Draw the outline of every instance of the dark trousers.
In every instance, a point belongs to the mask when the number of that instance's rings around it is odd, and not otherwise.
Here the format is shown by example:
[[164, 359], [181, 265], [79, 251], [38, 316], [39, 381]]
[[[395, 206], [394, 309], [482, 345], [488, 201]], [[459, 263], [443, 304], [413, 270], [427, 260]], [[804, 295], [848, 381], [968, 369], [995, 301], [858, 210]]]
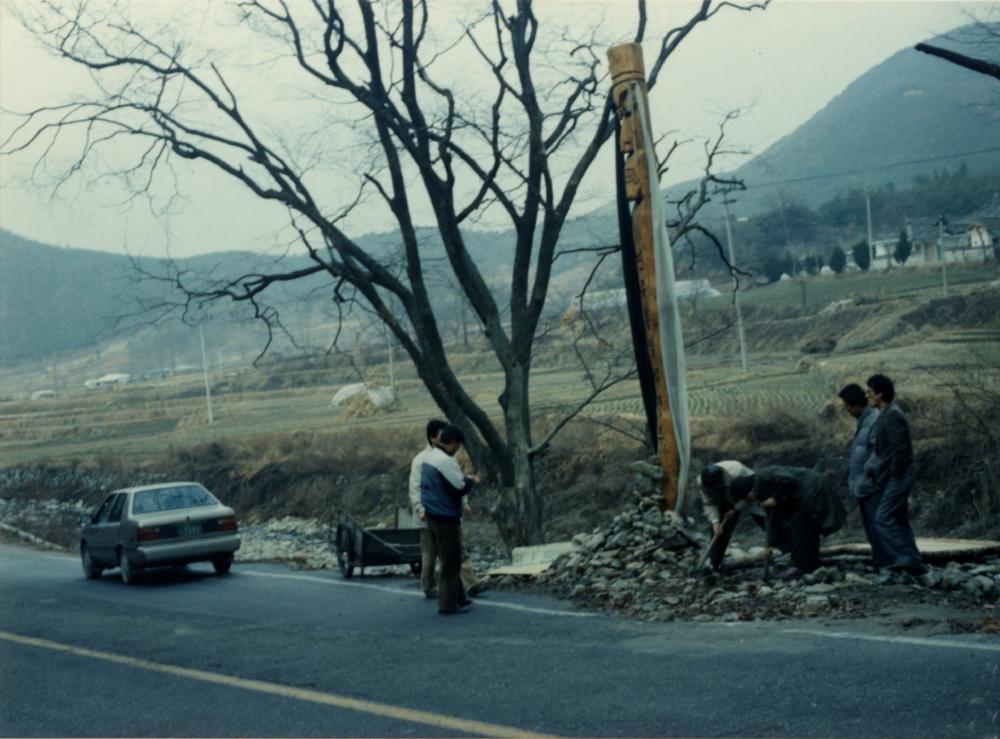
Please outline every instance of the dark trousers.
[[916, 545], [914, 535], [908, 519], [908, 499], [914, 485], [915, 471], [911, 466], [901, 479], [890, 478], [883, 492], [874, 517], [874, 528], [884, 550], [888, 566], [893, 568], [908, 569], [921, 569], [923, 565], [922, 558]]
[[771, 530], [777, 530], [775, 545], [782, 551], [790, 553], [791, 564], [802, 572], [811, 572], [819, 566], [820, 537], [821, 531], [818, 522], [805, 512], [798, 509], [786, 510], [778, 510], [772, 513]]
[[421, 558], [421, 585], [424, 592], [427, 596], [431, 595], [435, 589], [436, 581], [436, 557], [433, 538], [429, 529], [425, 528], [420, 530]]
[[863, 498], [857, 499], [860, 517], [865, 534], [871, 546], [873, 564], [877, 567], [884, 567], [892, 563], [882, 543], [875, 525], [875, 517], [882, 498], [882, 492], [875, 492]]
[[[432, 536], [428, 528], [423, 528], [420, 535], [421, 551], [421, 586], [427, 596], [435, 592], [437, 579], [436, 572], [437, 559]], [[475, 572], [473, 564], [464, 543], [464, 535], [463, 533], [462, 548], [461, 581], [466, 593], [479, 583]]]
[[[709, 556], [709, 561], [712, 568], [717, 570], [720, 568], [726, 552], [738, 523], [739, 515], [734, 519], [727, 521], [723, 519], [720, 533], [712, 546]], [[765, 525], [764, 521], [757, 516], [751, 514], [754, 521], [763, 529]]]
[[434, 551], [440, 565], [438, 577], [438, 605], [440, 611], [454, 611], [467, 599], [461, 581], [462, 545], [460, 520], [428, 519], [428, 526], [434, 546]]
[[820, 535], [820, 526], [814, 518], [803, 512], [797, 512], [789, 519], [787, 533], [792, 565], [804, 572], [810, 572], [819, 567]]

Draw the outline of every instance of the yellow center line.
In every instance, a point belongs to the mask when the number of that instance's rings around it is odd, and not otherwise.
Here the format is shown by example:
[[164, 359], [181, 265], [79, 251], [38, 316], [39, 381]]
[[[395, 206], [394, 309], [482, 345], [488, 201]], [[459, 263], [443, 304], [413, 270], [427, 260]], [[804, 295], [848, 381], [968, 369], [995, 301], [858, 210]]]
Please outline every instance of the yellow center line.
[[552, 736], [503, 725], [483, 722], [402, 707], [268, 682], [242, 678], [195, 669], [160, 663], [133, 657], [54, 642], [49, 640], [0, 631], [0, 639], [13, 643], [56, 651], [195, 680], [351, 710], [372, 715], [457, 731], [465, 735], [478, 735], [488, 737], [535, 737], [546, 738]]

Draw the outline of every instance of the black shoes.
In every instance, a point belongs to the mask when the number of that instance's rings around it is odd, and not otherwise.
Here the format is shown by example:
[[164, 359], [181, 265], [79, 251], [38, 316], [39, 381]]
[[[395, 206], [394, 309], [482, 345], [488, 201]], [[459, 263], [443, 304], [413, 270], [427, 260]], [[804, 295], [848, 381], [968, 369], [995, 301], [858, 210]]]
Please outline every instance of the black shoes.
[[441, 615], [450, 615], [465, 614], [469, 613], [468, 607], [461, 607], [447, 610], [443, 609], [439, 609], [438, 613]]

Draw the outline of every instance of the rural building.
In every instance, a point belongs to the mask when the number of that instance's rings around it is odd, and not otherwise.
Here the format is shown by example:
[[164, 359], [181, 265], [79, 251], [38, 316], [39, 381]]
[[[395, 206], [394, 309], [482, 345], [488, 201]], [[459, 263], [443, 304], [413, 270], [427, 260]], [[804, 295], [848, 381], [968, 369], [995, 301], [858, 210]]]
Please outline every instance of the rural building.
[[31, 401], [37, 400], [56, 397], [55, 391], [50, 389], [44, 389], [42, 390], [37, 390], [31, 393], [29, 397]]
[[[1000, 227], [1000, 197], [995, 196], [993, 202], [966, 220], [941, 222], [941, 217], [917, 217], [906, 219], [906, 233], [911, 245], [910, 256], [904, 265], [900, 265], [893, 256], [899, 237], [873, 240], [872, 246], [872, 269], [903, 266], [910, 267], [939, 263], [984, 263], [994, 257], [994, 246], [998, 243], [996, 228]], [[990, 227], [993, 222], [998, 223], [997, 227]]]
[[84, 384], [85, 388], [89, 389], [93, 389], [112, 386], [123, 385], [127, 384], [131, 379], [129, 374], [121, 373], [111, 373], [95, 379], [86, 380]]

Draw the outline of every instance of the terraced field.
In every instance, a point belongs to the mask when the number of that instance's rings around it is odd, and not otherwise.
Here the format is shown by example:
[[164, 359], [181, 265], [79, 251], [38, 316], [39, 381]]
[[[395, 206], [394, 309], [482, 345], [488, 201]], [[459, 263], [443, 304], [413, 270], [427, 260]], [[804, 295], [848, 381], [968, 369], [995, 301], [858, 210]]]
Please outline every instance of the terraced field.
[[[339, 386], [313, 372], [309, 387], [297, 387], [297, 375], [281, 376], [286, 389], [242, 391], [237, 388], [260, 388], [267, 377], [249, 369], [239, 375], [214, 378], [213, 382], [230, 390], [214, 397], [215, 424], [206, 424], [202, 381], [198, 375], [35, 401], [0, 401], [0, 465], [15, 465], [46, 460], [96, 459], [108, 454], [139, 462], [171, 446], [181, 448], [204, 442], [254, 437], [276, 433], [354, 428], [374, 425], [419, 428], [429, 416], [440, 413], [410, 369], [396, 365], [401, 408], [392, 414], [355, 418], [331, 407], [330, 400]], [[840, 350], [828, 355], [804, 355], [794, 346], [750, 354], [751, 373], [741, 374], [732, 355], [693, 355], [688, 365], [689, 409], [693, 417], [734, 417], [774, 410], [815, 415], [846, 381], [862, 381], [870, 373], [883, 370], [894, 377], [906, 393], [940, 393], [969, 367], [1000, 367], [1000, 329], [997, 316], [987, 315], [971, 324], [948, 326], [935, 313], [927, 326], [911, 320], [899, 330], [898, 340], [858, 342], [856, 351]], [[940, 297], [937, 273], [913, 273], [888, 281], [874, 274], [815, 282], [810, 294], [827, 302], [863, 293], [892, 291], [892, 298], [923, 289], [928, 299]], [[562, 367], [539, 368], [532, 374], [534, 409], [537, 414], [558, 414], [573, 407], [590, 391], [582, 372]], [[629, 381], [614, 387], [585, 410], [592, 417], [643, 416], [637, 381]], [[497, 398], [502, 389], [502, 377], [496, 373], [465, 373], [466, 390], [487, 410], [498, 414]], [[784, 284], [747, 292], [747, 301], [789, 302], [799, 297], [797, 285]], [[898, 327], [884, 301], [880, 308], [857, 318], [875, 324], [874, 335], [894, 337]], [[953, 286], [975, 279], [974, 270], [948, 275]], [[758, 325], [757, 332], [781, 332], [780, 320]], [[903, 299], [901, 311], [936, 305]], [[995, 272], [978, 271], [980, 283], [995, 279]], [[555, 352], [553, 365], [567, 358]], [[820, 316], [797, 320], [819, 322]]]
[[[136, 460], [156, 453], [171, 445], [179, 447], [215, 440], [251, 437], [272, 433], [353, 428], [372, 424], [418, 427], [438, 411], [418, 381], [408, 381], [398, 385], [402, 408], [392, 414], [358, 418], [348, 417], [329, 405], [336, 386], [290, 391], [225, 395], [214, 398], [215, 424], [207, 426], [203, 397], [159, 398], [148, 388], [125, 389], [39, 401], [0, 404], [0, 453], [8, 465], [50, 459], [68, 459], [117, 455]], [[746, 377], [724, 367], [692, 371], [689, 381], [690, 407], [694, 416], [727, 416], [774, 407], [813, 413], [836, 391], [830, 378], [820, 372], [790, 373], [782, 366], [771, 366]], [[588, 392], [585, 380], [579, 372], [542, 370], [533, 378], [537, 413], [560, 413], [575, 405]], [[635, 381], [621, 384], [589, 407], [586, 413], [602, 417], [642, 413], [638, 385]], [[482, 405], [495, 407], [502, 381], [500, 375], [478, 375], [467, 380], [470, 392]], [[168, 390], [188, 395], [186, 385]]]

